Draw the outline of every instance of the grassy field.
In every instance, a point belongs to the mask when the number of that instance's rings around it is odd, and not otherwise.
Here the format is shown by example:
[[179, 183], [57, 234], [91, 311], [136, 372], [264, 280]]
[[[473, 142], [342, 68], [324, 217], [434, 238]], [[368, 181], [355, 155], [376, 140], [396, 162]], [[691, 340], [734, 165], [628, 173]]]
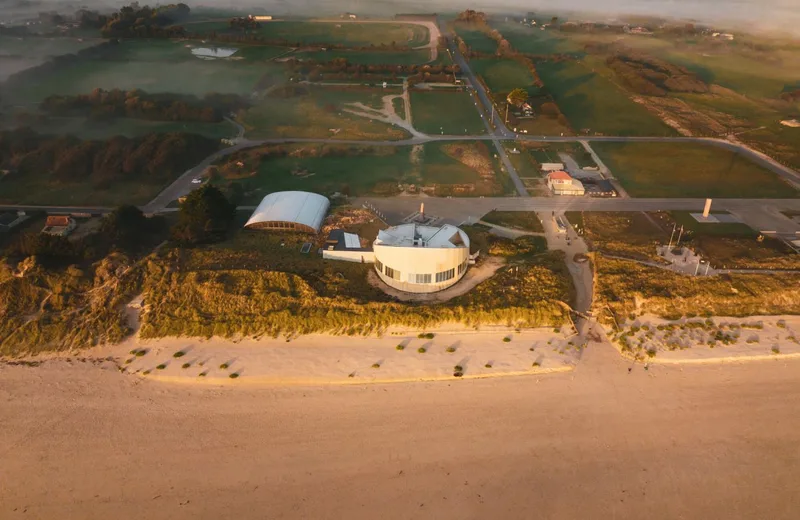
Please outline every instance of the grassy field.
[[573, 39], [569, 33], [563, 33], [557, 30], [544, 30], [523, 26], [517, 23], [497, 21], [492, 20], [491, 26], [498, 29], [515, 50], [522, 53], [535, 55], [558, 54], [564, 54], [583, 55], [583, 45]]
[[[382, 107], [382, 96], [400, 92], [395, 89], [334, 87], [309, 87], [304, 93], [287, 97], [267, 96], [260, 99], [257, 104], [248, 110], [242, 118], [242, 122], [247, 129], [247, 136], [251, 138], [290, 137], [389, 140], [403, 139], [408, 136], [406, 132], [391, 125], [346, 112], [346, 108], [356, 109], [348, 104], [359, 102], [369, 107], [378, 108]], [[333, 133], [330, 129], [339, 129], [339, 133]]]
[[671, 234], [667, 230], [666, 215], [650, 214], [639, 212], [566, 212], [566, 218], [585, 239], [593, 251], [598, 251], [612, 255], [641, 260], [664, 263], [662, 259], [657, 255], [656, 246], [668, 243]]
[[524, 212], [502, 211], [494, 210], [482, 217], [481, 220], [490, 223], [509, 228], [533, 232], [544, 233], [544, 228], [539, 218], [535, 212]]
[[506, 94], [516, 88], [524, 88], [529, 91], [529, 94], [534, 94], [538, 89], [532, 85], [534, 79], [527, 68], [523, 65], [513, 60], [505, 59], [495, 59], [484, 58], [471, 60], [470, 65], [474, 72], [483, 78], [489, 89], [497, 93]]
[[101, 42], [101, 40], [94, 39], [90, 40], [84, 40], [77, 38], [56, 38], [34, 37], [21, 38], [5, 36], [0, 36], [0, 82], [15, 73], [40, 64], [53, 57], [73, 53]]
[[410, 90], [412, 117], [414, 128], [422, 132], [432, 134], [459, 135], [478, 135], [486, 133], [486, 129], [472, 95], [468, 92], [461, 92], [429, 90]]
[[587, 130], [592, 134], [598, 133], [608, 135], [625, 135], [634, 136], [641, 135], [668, 136], [675, 135], [675, 131], [646, 109], [632, 101], [612, 83], [579, 63], [571, 62], [539, 62], [536, 66], [545, 87], [553, 97], [561, 110], [576, 131]]
[[269, 61], [281, 55], [289, 53], [291, 49], [285, 47], [258, 45], [241, 45], [233, 56], [244, 59], [248, 61]]
[[50, 74], [41, 80], [31, 81], [17, 87], [9, 94], [15, 102], [37, 102], [51, 94], [85, 94], [96, 88], [142, 89], [148, 92], [165, 92], [200, 95], [211, 92], [249, 94], [264, 75], [281, 69], [251, 66], [243, 61], [221, 60], [203, 60], [194, 56], [184, 43], [167, 40], [127, 40], [101, 59], [84, 60]]
[[331, 61], [338, 58], [345, 58], [349, 63], [366, 65], [383, 64], [402, 65], [425, 64], [430, 60], [430, 51], [426, 49], [424, 50], [413, 50], [405, 52], [382, 52], [356, 51], [335, 49], [331, 49], [326, 51], [317, 50], [311, 51], [297, 51], [290, 56], [300, 59], [306, 59], [324, 62]]
[[[378, 23], [332, 22], [285, 21], [262, 22], [260, 28], [251, 32], [270, 40], [280, 40], [284, 39], [293, 44], [307, 45], [312, 44], [330, 44], [357, 47], [376, 45], [392, 45], [416, 47], [426, 45], [430, 40], [429, 30], [425, 26], [396, 22]], [[231, 30], [226, 22], [199, 22], [185, 25], [187, 31], [195, 33], [206, 33], [212, 31], [228, 34], [239, 34], [239, 30]]]
[[591, 145], [632, 197], [689, 197], [770, 198], [789, 198], [799, 196], [794, 190], [772, 172], [731, 151], [696, 143], [614, 143], [598, 142]]
[[89, 182], [60, 182], [44, 175], [17, 177], [0, 181], [0, 204], [19, 204], [67, 206], [71, 205], [84, 206], [116, 206], [124, 204], [144, 204], [148, 202], [164, 188], [165, 184], [148, 182], [138, 179], [127, 181], [116, 180], [109, 186], [96, 185]]
[[[435, 194], [468, 196], [502, 194], [504, 189], [503, 179], [498, 177], [495, 165], [483, 143], [429, 143], [416, 147], [405, 146], [397, 147], [378, 146], [360, 147], [345, 145], [313, 145], [271, 146], [241, 152], [220, 162], [218, 173], [212, 177], [214, 183], [224, 186], [236, 181], [245, 188], [246, 196], [243, 204], [257, 204], [267, 193], [285, 190], [299, 190], [316, 192], [328, 195], [337, 192], [358, 196], [384, 196], [398, 194], [400, 184], [413, 184], [417, 186], [436, 186]], [[472, 189], [457, 188], [466, 185]]]
[[455, 26], [456, 32], [464, 41], [469, 46], [472, 51], [489, 54], [494, 54], [497, 50], [497, 43], [483, 32], [469, 25], [458, 23]]
[[[194, 133], [217, 139], [236, 137], [237, 129], [228, 122], [213, 123], [191, 122], [150, 121], [139, 119], [117, 118], [107, 122], [99, 122], [79, 117], [52, 117], [40, 122], [36, 122], [26, 125], [41, 134], [71, 135], [84, 139], [106, 139], [112, 136], [120, 135], [128, 137], [135, 137], [154, 132], [166, 133], [175, 132], [183, 132]], [[17, 126], [9, 123], [9, 129]]]

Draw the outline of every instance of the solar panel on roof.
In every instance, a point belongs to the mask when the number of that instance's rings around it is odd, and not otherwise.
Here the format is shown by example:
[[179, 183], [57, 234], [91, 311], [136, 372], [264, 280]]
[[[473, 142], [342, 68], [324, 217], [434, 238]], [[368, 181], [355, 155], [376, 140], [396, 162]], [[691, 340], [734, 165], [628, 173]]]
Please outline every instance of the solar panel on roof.
[[344, 233], [345, 247], [349, 249], [356, 249], [361, 247], [360, 242], [358, 235], [349, 233]]

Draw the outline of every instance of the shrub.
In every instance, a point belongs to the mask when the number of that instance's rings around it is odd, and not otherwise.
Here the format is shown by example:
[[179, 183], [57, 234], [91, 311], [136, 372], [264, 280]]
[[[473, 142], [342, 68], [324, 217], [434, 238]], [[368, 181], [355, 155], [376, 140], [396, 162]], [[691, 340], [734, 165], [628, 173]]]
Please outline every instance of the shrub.
[[224, 363], [219, 366], [219, 367], [221, 370], [225, 370], [229, 368], [229, 364], [225, 363]]
[[655, 349], [648, 349], [646, 352], [647, 356], [651, 358], [655, 357], [657, 352], [656, 351]]
[[130, 364], [133, 360], [133, 358], [129, 358], [131, 359], [127, 359], [125, 362], [125, 364]]
[[235, 372], [229, 375], [229, 378], [234, 379], [238, 378], [239, 376], [239, 374]]
[[190, 367], [192, 365], [189, 363], [184, 363], [182, 366], [183, 369], [186, 369]]
[[532, 367], [540, 367], [541, 365], [542, 364], [538, 361], [536, 361], [532, 363]]
[[775, 354], [779, 354], [780, 352], [780, 350], [778, 346], [776, 345], [772, 347], [771, 351]]
[[461, 365], [457, 365], [454, 367], [454, 371], [457, 372], [463, 372], [463, 367]]
[[373, 365], [372, 363], [372, 368], [375, 369], [377, 369], [381, 367], [380, 363], [374, 363]]
[[446, 349], [446, 350], [448, 353], [452, 353], [456, 352], [456, 348], [452, 346], [451, 346]]
[[138, 357], [141, 357], [145, 355], [147, 352], [146, 350], [142, 349], [135, 351], [135, 355]]
[[424, 347], [419, 347], [417, 350], [418, 353], [422, 354], [426, 352], [426, 348]]
[[463, 372], [459, 371], [455, 371], [453, 375], [455, 376], [453, 377], [461, 377], [463, 376]]
[[435, 334], [433, 333], [426, 333], [424, 336], [425, 339], [433, 339], [435, 336]]
[[182, 351], [178, 351], [173, 354], [174, 359], [175, 358], [179, 358], [184, 356], [185, 354], [186, 353]]
[[398, 344], [396, 347], [396, 350], [401, 351], [403, 351], [405, 348], [406, 347], [402, 344]]
[[143, 375], [147, 375], [151, 373], [151, 371], [149, 370], [144, 370], [146, 371], [142, 372]]
[[166, 368], [166, 364], [160, 364], [155, 368], [159, 370], [164, 370]]
[[204, 372], [199, 373], [199, 377], [206, 377], [207, 373], [207, 372], [204, 371]]
[[531, 346], [530, 348], [529, 346], [529, 351], [533, 352], [534, 350], [535, 352], [535, 347]]
[[560, 333], [561, 331], [561, 329], [559, 328], [554, 328], [553, 331], [555, 333]]
[[487, 363], [483, 366], [485, 366], [485, 368], [492, 368], [492, 364], [491, 363]]
[[354, 378], [355, 376], [355, 372], [350, 372], [352, 373], [348, 374], [348, 378]]
[[503, 342], [507, 343], [511, 341], [511, 338], [507, 336], [503, 338]]

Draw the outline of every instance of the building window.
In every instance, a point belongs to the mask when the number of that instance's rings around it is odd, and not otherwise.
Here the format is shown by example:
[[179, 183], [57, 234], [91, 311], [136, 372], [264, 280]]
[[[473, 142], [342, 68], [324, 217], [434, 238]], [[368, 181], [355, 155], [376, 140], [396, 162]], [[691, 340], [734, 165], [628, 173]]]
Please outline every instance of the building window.
[[383, 271], [383, 265], [380, 261], [376, 259], [375, 262], [375, 267], [378, 272], [382, 273]]
[[400, 280], [401, 276], [401, 272], [399, 271], [386, 266], [384, 271], [386, 276], [392, 279], [399, 280]]
[[466, 259], [463, 263], [458, 266], [458, 274], [459, 276], [465, 272], [466, 270], [468, 261]]
[[432, 274], [422, 274], [408, 273], [408, 282], [416, 284], [430, 284], [432, 279]]
[[455, 274], [455, 268], [442, 272], [436, 273], [436, 283], [441, 283], [454, 278]]

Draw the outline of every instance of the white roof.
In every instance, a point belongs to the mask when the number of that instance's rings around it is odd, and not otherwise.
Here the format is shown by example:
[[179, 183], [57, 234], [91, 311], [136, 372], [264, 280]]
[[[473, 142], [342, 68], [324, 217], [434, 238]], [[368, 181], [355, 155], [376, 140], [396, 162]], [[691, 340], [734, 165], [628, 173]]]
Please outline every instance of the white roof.
[[416, 225], [412, 223], [398, 226], [379, 231], [378, 236], [374, 244], [407, 247], [452, 248], [469, 247], [469, 239], [465, 232], [455, 226], [447, 224], [440, 227]]
[[274, 192], [266, 196], [258, 206], [244, 227], [263, 222], [291, 222], [304, 225], [319, 231], [330, 204], [327, 198], [319, 194], [297, 191]]
[[345, 247], [350, 249], [354, 248], [357, 249], [361, 248], [360, 240], [358, 235], [344, 232], [343, 235], [345, 243]]

